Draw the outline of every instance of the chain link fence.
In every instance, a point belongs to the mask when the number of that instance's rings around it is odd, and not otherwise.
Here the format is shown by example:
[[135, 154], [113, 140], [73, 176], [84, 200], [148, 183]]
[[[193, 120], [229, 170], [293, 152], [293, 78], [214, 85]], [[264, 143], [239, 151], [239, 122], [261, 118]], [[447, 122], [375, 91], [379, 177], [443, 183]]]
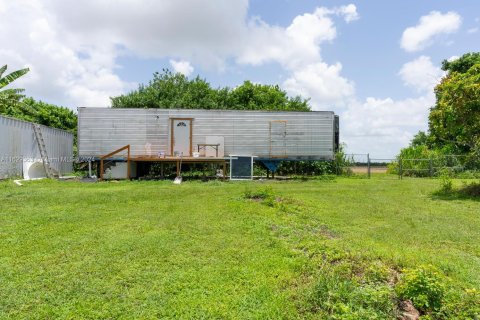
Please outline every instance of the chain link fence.
[[465, 155], [441, 155], [436, 157], [420, 159], [408, 158], [399, 158], [392, 170], [398, 173], [401, 178], [406, 177], [437, 177], [446, 174], [450, 176], [455, 176], [467, 178], [476, 178], [480, 177], [480, 159]]
[[369, 178], [373, 177], [380, 178], [390, 178], [401, 179], [405, 177], [437, 177], [445, 174], [466, 178], [480, 178], [480, 159], [464, 155], [442, 155], [432, 158], [425, 159], [403, 158], [376, 158], [368, 154], [344, 154], [343, 159], [337, 162], [337, 174], [341, 175], [354, 176]]
[[342, 161], [337, 161], [337, 174], [370, 178], [373, 176], [377, 178], [384, 178], [399, 179], [398, 174], [390, 169], [394, 166], [393, 164], [397, 159], [385, 158], [376, 158], [367, 153], [368, 154], [345, 154]]

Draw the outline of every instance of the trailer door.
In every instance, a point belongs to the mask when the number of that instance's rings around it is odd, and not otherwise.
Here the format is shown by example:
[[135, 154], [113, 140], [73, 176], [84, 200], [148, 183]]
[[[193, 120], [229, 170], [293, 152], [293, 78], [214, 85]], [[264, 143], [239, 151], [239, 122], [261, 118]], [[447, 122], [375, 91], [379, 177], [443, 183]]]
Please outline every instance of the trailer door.
[[183, 156], [192, 156], [192, 118], [171, 118], [171, 155], [175, 156], [179, 156], [183, 154]]
[[281, 120], [277, 120], [275, 121], [270, 121], [270, 157], [275, 158], [283, 158], [287, 156], [287, 149], [286, 140], [287, 130], [286, 132], [287, 126], [287, 121]]

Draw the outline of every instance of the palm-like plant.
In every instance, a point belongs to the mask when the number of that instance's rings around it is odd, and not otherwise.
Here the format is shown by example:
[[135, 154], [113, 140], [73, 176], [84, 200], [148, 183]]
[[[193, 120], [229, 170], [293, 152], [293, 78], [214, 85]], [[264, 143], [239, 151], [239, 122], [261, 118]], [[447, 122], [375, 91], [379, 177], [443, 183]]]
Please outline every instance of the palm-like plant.
[[[24, 97], [22, 93], [25, 90], [21, 89], [4, 89], [0, 91], [0, 114], [5, 114], [8, 108], [12, 108], [13, 106], [18, 105], [22, 98]], [[7, 69], [7, 64], [0, 68], [0, 90], [15, 80], [27, 73], [30, 70], [27, 68], [21, 69], [13, 72], [4, 76], [3, 75]]]
[[27, 73], [29, 70], [29, 68], [26, 68], [18, 70], [4, 76], [3, 75], [7, 68], [7, 65], [4, 65], [4, 66], [0, 68], [0, 89], [6, 86], [10, 83]]

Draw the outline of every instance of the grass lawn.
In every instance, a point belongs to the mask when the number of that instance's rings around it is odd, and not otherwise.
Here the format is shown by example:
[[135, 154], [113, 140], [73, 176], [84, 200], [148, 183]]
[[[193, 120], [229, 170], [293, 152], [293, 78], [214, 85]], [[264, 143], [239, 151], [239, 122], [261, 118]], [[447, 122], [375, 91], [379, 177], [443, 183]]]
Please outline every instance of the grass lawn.
[[[10, 181], [0, 182], [0, 318], [146, 318], [314, 318], [377, 319], [395, 318], [399, 311], [397, 305], [406, 291], [413, 295], [416, 307], [433, 318], [472, 317], [478, 312], [480, 283], [480, 200], [434, 195], [441, 182], [429, 179], [358, 179], [338, 178], [333, 180], [274, 182], [187, 182], [174, 186], [171, 181], [155, 182], [84, 183], [76, 182], [35, 181], [18, 188]], [[427, 293], [427, 305], [411, 291], [400, 289], [401, 284]], [[414, 276], [409, 281], [406, 276], [410, 271]], [[433, 306], [436, 298], [442, 306]]]

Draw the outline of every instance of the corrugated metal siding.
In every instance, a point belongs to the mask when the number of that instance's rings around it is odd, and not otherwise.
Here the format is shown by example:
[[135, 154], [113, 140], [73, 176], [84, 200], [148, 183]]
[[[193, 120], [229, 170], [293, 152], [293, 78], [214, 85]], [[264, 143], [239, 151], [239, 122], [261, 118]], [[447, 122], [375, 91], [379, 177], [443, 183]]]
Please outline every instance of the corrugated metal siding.
[[193, 118], [193, 125], [192, 144], [194, 149], [197, 144], [205, 142], [206, 136], [223, 136], [225, 140], [225, 155], [233, 154], [240, 155], [252, 155], [262, 158], [270, 158], [270, 121], [286, 120], [286, 154], [288, 158], [303, 159], [332, 159], [334, 146], [334, 113], [329, 111], [315, 112], [278, 112], [244, 111], [148, 109], [78, 108], [78, 122], [79, 156], [84, 157], [99, 157], [130, 143], [132, 156], [145, 155], [145, 145], [150, 142], [152, 154], [156, 154], [161, 150], [170, 155], [170, 118]]
[[[2, 116], [0, 116], [0, 179], [15, 176], [22, 176], [23, 162], [37, 160], [42, 161], [33, 129], [32, 123]], [[44, 126], [41, 126], [42, 134], [45, 142], [48, 155], [51, 163], [51, 167], [62, 174], [68, 173], [73, 171], [73, 134], [65, 131]]]

